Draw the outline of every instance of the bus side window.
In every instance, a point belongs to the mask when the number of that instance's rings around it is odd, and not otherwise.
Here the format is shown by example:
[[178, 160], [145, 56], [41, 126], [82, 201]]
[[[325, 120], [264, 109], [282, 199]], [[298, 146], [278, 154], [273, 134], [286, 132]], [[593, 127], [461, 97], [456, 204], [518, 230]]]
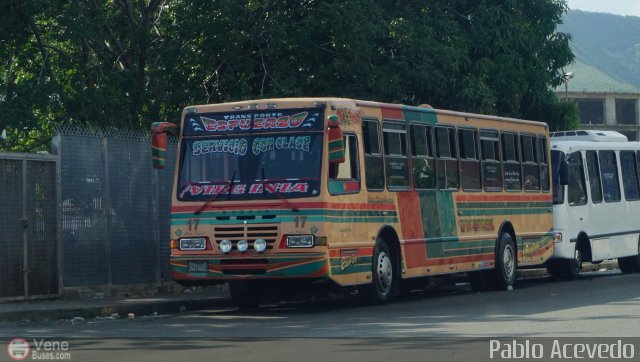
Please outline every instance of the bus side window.
[[538, 162], [538, 154], [536, 147], [535, 137], [531, 135], [521, 135], [520, 139], [522, 152], [521, 157], [523, 163], [522, 167], [524, 180], [523, 185], [525, 191], [540, 191], [540, 172]]
[[620, 151], [620, 159], [622, 175], [622, 180], [625, 197], [626, 200], [636, 200], [640, 199], [640, 188], [638, 178], [636, 155], [633, 151]]
[[620, 188], [618, 176], [617, 164], [615, 151], [599, 151], [599, 157], [601, 176], [603, 187], [604, 198], [605, 202], [616, 202], [621, 200]]
[[599, 167], [599, 163], [596, 151], [587, 151], [586, 154], [587, 169], [588, 171], [590, 188], [591, 196], [592, 203], [601, 203], [603, 199], [602, 192], [602, 188]]
[[540, 170], [540, 181], [541, 187], [543, 192], [550, 192], [550, 183], [549, 172], [548, 159], [547, 140], [544, 136], [540, 136], [537, 138], [538, 144], [537, 150], [538, 152], [538, 158]]
[[486, 191], [502, 191], [502, 170], [500, 160], [500, 143], [497, 131], [482, 130], [480, 133], [480, 138], [482, 157], [482, 168], [483, 184]]
[[373, 120], [364, 120], [362, 128], [364, 152], [366, 185], [368, 190], [384, 190], [384, 182], [383, 159], [380, 143], [380, 128], [378, 122]]
[[456, 149], [456, 144], [455, 129], [451, 127], [436, 127], [436, 139], [437, 159], [436, 164], [438, 180], [438, 189], [459, 189], [458, 159]]
[[574, 152], [569, 156], [568, 173], [569, 178], [568, 187], [568, 195], [567, 197], [569, 205], [574, 206], [587, 204], [587, 198], [583, 165], [582, 160], [582, 156], [580, 152]]
[[406, 133], [407, 133], [405, 124], [385, 122], [383, 126], [383, 134], [384, 156], [387, 187], [390, 190], [409, 190], [409, 176]]
[[508, 133], [502, 133], [502, 151], [504, 163], [504, 176], [505, 190], [510, 191], [518, 191], [522, 189], [521, 166], [519, 155], [518, 139], [517, 135]]
[[463, 191], [478, 191], [482, 188], [481, 184], [480, 165], [478, 153], [477, 131], [470, 129], [458, 128], [458, 143], [460, 151], [460, 180]]
[[358, 154], [357, 139], [355, 135], [351, 134], [346, 134], [343, 136], [345, 148], [345, 162], [333, 166], [336, 166], [336, 170], [331, 172], [330, 177], [331, 179], [342, 180], [359, 180], [358, 159]]
[[414, 186], [417, 189], [434, 189], [436, 185], [436, 178], [435, 161], [433, 155], [433, 145], [432, 130], [431, 126], [419, 125], [411, 125], [410, 130], [410, 134], [412, 158], [412, 170]]

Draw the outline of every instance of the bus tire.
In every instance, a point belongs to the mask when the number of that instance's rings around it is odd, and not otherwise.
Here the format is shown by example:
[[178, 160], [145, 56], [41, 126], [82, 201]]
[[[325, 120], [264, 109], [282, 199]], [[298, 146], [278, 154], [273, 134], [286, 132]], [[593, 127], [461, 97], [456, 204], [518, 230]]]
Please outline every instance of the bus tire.
[[546, 270], [547, 269], [548, 274], [552, 277], [556, 279], [562, 279], [562, 275], [560, 261], [557, 259], [552, 259], [547, 262]]
[[640, 239], [638, 245], [638, 255], [634, 255], [626, 257], [618, 258], [618, 264], [621, 272], [626, 274], [634, 272], [640, 272]]
[[496, 255], [496, 263], [494, 273], [494, 285], [496, 290], [513, 288], [516, 282], [517, 264], [517, 254], [514, 241], [509, 233], [502, 232], [498, 240]]
[[384, 241], [378, 240], [374, 248], [372, 263], [372, 280], [371, 284], [366, 286], [363, 293], [364, 301], [369, 304], [382, 304], [390, 301], [394, 293], [397, 289], [399, 281], [397, 270], [397, 266], [387, 245]]
[[235, 305], [241, 309], [251, 309], [259, 307], [263, 299], [265, 292], [264, 286], [259, 284], [254, 281], [231, 281], [229, 284], [229, 289], [232, 301]]
[[566, 280], [574, 280], [578, 278], [582, 267], [582, 254], [580, 250], [576, 246], [573, 259], [558, 259], [559, 279]]
[[467, 273], [469, 283], [473, 291], [478, 292], [482, 292], [487, 291], [493, 289], [489, 281], [493, 276], [493, 271], [488, 271], [482, 270], [484, 271], [476, 271]]

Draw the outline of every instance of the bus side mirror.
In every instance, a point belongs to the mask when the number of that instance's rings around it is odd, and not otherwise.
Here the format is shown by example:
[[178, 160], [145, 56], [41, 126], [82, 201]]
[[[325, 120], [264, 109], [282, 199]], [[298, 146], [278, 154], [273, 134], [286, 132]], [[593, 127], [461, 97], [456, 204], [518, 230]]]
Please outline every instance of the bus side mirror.
[[151, 127], [152, 139], [152, 155], [153, 167], [156, 169], [163, 169], [166, 164], [166, 153], [168, 138], [167, 133], [171, 133], [176, 136], [178, 126], [172, 123], [166, 122], [154, 122]]
[[560, 180], [559, 180], [561, 185], [567, 185], [569, 184], [568, 165], [568, 161], [563, 159], [560, 163]]
[[338, 117], [336, 115], [332, 115], [328, 117], [328, 137], [329, 159], [329, 165], [336, 165], [345, 162], [345, 148], [343, 136], [340, 126]]

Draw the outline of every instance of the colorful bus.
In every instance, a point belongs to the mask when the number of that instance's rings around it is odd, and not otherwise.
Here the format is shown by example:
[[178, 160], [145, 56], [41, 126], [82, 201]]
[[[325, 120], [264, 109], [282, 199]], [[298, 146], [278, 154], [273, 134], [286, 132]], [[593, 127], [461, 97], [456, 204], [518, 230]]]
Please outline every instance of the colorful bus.
[[546, 123], [434, 109], [427, 105], [417, 107], [338, 98], [296, 98], [256, 100], [185, 107], [179, 127], [168, 123], [153, 124], [154, 162], [161, 168], [167, 132], [176, 132], [179, 142], [171, 214], [171, 270], [173, 279], [183, 284], [228, 282], [232, 298], [241, 307], [258, 305], [267, 287], [296, 282], [336, 285], [343, 290], [353, 290], [373, 303], [387, 302], [414, 279], [446, 274], [468, 275], [473, 288], [480, 290], [510, 288], [515, 284], [517, 268], [544, 264], [553, 254], [552, 205], [547, 127]]
[[554, 132], [551, 136], [551, 154], [553, 174], [554, 213], [554, 228], [558, 235], [553, 258], [549, 260], [547, 268], [550, 274], [562, 279], [573, 279], [578, 276], [583, 262], [597, 263], [609, 259], [617, 259], [622, 273], [640, 272], [640, 225], [638, 217], [640, 213], [640, 142], [627, 142], [626, 136], [614, 131], [580, 130], [568, 132]]

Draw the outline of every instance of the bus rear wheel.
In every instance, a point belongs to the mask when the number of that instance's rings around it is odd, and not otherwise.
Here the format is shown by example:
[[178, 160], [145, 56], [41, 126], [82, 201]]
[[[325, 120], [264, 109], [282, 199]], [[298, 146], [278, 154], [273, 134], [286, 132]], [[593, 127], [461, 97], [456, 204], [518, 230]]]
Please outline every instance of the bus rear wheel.
[[231, 281], [229, 284], [229, 289], [233, 303], [241, 309], [248, 309], [257, 308], [262, 302], [265, 292], [264, 286], [254, 281]]
[[578, 278], [582, 267], [582, 254], [580, 250], [576, 248], [573, 259], [553, 259], [550, 261], [551, 263], [547, 268], [547, 270], [554, 278], [562, 280], [574, 280]]
[[618, 264], [621, 272], [626, 274], [636, 272], [640, 272], [640, 240], [638, 246], [638, 255], [618, 258]]
[[506, 233], [502, 233], [498, 242], [498, 247], [496, 256], [495, 283], [496, 289], [503, 289], [515, 286], [517, 266], [517, 256], [515, 244], [510, 234]]
[[511, 288], [515, 287], [517, 267], [517, 255], [515, 245], [510, 234], [506, 233], [502, 233], [497, 241], [496, 250], [496, 254], [495, 269], [486, 271], [477, 271], [468, 273], [469, 281], [472, 289], [477, 292], [491, 290], [499, 290]]

